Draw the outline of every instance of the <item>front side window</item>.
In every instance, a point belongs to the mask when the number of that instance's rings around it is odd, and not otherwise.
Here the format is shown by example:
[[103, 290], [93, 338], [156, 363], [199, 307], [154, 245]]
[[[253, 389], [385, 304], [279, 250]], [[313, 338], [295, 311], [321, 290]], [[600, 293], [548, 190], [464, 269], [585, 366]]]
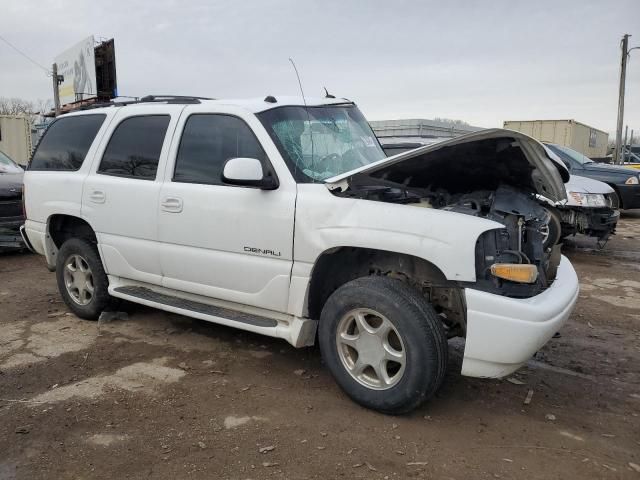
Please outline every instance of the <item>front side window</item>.
[[291, 106], [275, 108], [258, 114], [259, 118], [271, 136], [292, 173], [296, 181], [305, 183], [321, 181], [386, 158], [385, 154], [369, 125], [359, 110], [353, 105], [341, 106], [307, 107]]
[[222, 172], [227, 159], [239, 157], [245, 157], [258, 159], [265, 165], [266, 155], [260, 144], [250, 128], [243, 120], [233, 116], [218, 114], [194, 114], [189, 117], [185, 125], [177, 156], [173, 180], [175, 182], [222, 185]]
[[159, 160], [167, 129], [170, 119], [170, 115], [149, 115], [143, 116], [130, 117], [124, 120], [117, 126], [110, 139], [97, 172], [103, 174], [149, 180], [155, 180]]
[[80, 168], [88, 151], [107, 115], [101, 114], [87, 114], [76, 116], [58, 118], [50, 125], [44, 134], [29, 164], [29, 170], [50, 171], [74, 171]]

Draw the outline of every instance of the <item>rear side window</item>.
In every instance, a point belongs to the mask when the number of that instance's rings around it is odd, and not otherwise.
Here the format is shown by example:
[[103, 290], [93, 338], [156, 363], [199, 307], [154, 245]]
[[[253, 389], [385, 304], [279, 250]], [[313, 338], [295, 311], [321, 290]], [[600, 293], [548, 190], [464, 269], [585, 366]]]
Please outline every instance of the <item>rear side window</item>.
[[149, 180], [155, 180], [160, 155], [165, 136], [170, 119], [169, 115], [150, 115], [144, 116], [131, 117], [124, 120], [117, 126], [110, 139], [98, 169], [98, 173]]
[[91, 114], [56, 119], [48, 128], [34, 153], [29, 166], [29, 170], [75, 171], [81, 167], [88, 151], [107, 115], [101, 114]]
[[233, 116], [217, 114], [193, 114], [186, 122], [177, 155], [173, 181], [178, 182], [217, 185], [223, 185], [221, 178], [224, 165], [228, 159], [238, 157], [246, 157], [258, 159], [265, 165], [266, 155], [259, 142], [250, 128], [243, 120]]

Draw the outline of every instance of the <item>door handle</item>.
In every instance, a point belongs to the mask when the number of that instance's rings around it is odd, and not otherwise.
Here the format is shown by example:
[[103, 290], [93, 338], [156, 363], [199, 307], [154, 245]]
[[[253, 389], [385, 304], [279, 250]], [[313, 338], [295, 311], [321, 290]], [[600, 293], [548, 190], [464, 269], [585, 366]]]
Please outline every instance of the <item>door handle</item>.
[[105, 203], [106, 199], [106, 195], [103, 191], [95, 189], [91, 189], [89, 196], [90, 201], [94, 203], [98, 203], [100, 204]]
[[162, 210], [171, 213], [180, 213], [183, 208], [183, 202], [181, 198], [177, 197], [165, 197], [161, 203]]

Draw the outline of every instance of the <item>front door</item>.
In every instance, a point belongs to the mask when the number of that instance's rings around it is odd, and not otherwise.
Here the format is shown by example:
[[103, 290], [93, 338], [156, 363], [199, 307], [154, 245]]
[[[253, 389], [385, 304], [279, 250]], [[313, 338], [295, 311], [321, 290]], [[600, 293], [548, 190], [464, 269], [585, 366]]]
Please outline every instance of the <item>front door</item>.
[[[227, 113], [209, 113], [198, 111], [196, 107], [187, 107], [177, 127], [175, 139], [170, 152], [165, 181], [160, 192], [158, 234], [160, 242], [163, 285], [169, 288], [282, 312], [286, 311], [293, 253], [293, 234], [296, 185], [292, 178], [280, 179], [279, 188], [272, 190], [226, 185], [221, 182], [222, 167], [229, 158], [244, 157], [260, 159], [265, 171], [273, 171], [263, 144], [271, 140], [254, 118], [255, 129], [239, 116]], [[256, 129], [263, 138], [262, 145], [255, 133]], [[276, 149], [271, 143], [267, 148]]]

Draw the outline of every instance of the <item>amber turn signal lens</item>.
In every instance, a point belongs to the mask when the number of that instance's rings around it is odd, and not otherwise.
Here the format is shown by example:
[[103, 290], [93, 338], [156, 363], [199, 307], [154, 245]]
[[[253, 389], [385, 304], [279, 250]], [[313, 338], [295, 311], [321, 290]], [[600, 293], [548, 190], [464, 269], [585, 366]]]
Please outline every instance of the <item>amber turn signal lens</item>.
[[538, 273], [537, 267], [535, 265], [525, 264], [493, 264], [490, 268], [491, 274], [499, 278], [515, 282], [524, 283], [535, 283], [537, 279]]

